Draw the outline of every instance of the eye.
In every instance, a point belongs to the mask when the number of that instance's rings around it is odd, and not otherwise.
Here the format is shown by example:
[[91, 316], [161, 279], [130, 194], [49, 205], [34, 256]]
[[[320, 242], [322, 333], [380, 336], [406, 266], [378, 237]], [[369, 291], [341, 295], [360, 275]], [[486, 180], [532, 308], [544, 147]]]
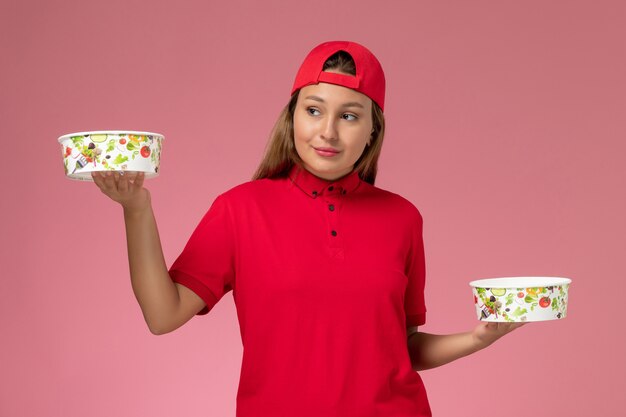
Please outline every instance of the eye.
[[358, 119], [359, 118], [355, 115], [351, 114], [343, 114], [342, 117], [347, 120], [350, 121], [354, 121]]
[[306, 110], [307, 113], [314, 116], [319, 115], [319, 110], [313, 107], [307, 107]]

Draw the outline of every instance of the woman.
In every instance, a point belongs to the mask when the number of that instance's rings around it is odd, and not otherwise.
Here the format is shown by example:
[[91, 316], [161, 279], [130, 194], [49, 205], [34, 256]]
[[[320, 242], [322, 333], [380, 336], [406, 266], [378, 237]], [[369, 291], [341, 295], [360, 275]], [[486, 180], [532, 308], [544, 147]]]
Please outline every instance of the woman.
[[232, 288], [244, 349], [237, 403], [237, 417], [260, 416], [431, 416], [423, 382], [416, 371], [436, 367], [486, 347], [519, 325], [482, 323], [470, 332], [450, 335], [433, 335], [417, 331], [425, 321], [422, 217], [413, 204], [399, 196], [373, 186], [384, 134], [384, 73], [376, 57], [366, 48], [354, 42], [326, 42], [313, 49], [302, 63], [293, 85], [291, 99], [276, 122], [265, 156], [252, 181], [239, 185], [217, 197], [168, 271], [164, 261], [148, 190], [143, 187], [144, 175], [93, 175], [96, 183], [104, 193], [124, 207], [132, 285], [149, 328], [155, 335], [173, 331], [197, 314], [205, 314]]

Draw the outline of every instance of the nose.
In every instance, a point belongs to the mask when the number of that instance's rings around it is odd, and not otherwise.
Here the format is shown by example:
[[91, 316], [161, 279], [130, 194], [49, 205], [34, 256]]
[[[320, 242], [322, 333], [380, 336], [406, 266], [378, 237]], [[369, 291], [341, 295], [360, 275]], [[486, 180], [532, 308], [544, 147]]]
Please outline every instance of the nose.
[[338, 136], [336, 125], [337, 121], [332, 117], [327, 117], [323, 123], [321, 135], [322, 139], [328, 141], [332, 141], [337, 140]]

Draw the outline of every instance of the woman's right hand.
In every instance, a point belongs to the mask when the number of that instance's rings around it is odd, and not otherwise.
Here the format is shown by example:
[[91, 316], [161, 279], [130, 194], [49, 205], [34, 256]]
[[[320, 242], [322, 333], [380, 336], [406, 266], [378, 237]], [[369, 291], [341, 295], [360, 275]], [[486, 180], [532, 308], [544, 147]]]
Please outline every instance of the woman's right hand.
[[125, 172], [122, 176], [119, 171], [91, 172], [93, 180], [103, 193], [113, 200], [121, 204], [125, 211], [141, 211], [151, 206], [151, 199], [150, 192], [142, 186], [145, 178], [145, 173], [141, 172]]

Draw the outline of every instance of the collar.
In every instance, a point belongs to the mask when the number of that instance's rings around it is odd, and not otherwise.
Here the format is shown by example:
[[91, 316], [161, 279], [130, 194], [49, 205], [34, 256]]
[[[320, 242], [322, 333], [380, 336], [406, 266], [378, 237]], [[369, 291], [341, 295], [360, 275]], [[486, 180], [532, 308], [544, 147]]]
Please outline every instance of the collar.
[[312, 198], [315, 198], [321, 195], [331, 195], [336, 194], [345, 195], [353, 192], [357, 189], [361, 182], [357, 171], [353, 171], [345, 176], [333, 181], [326, 180], [318, 177], [296, 164], [290, 170], [288, 176], [291, 182]]

